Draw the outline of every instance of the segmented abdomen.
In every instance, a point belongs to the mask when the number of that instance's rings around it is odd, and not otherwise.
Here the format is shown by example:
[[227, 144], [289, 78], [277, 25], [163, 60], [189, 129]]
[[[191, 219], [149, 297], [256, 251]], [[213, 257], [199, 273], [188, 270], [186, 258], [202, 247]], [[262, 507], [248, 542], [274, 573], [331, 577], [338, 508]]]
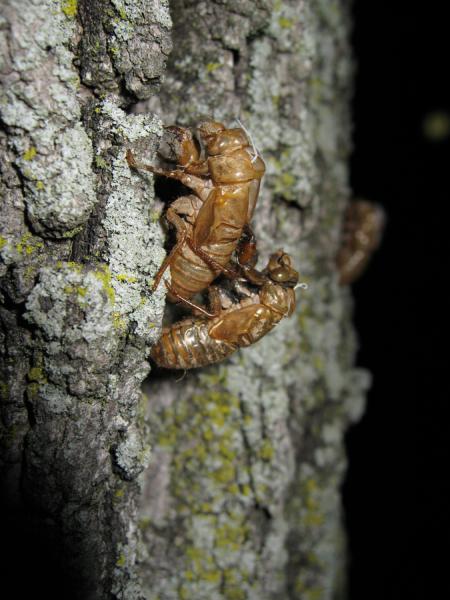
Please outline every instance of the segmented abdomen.
[[[240, 239], [248, 218], [248, 205], [249, 185], [246, 183], [241, 185], [223, 186], [214, 191], [197, 215], [193, 231], [192, 242], [198, 244], [199, 249], [213, 261], [223, 267], [228, 265]], [[189, 298], [207, 288], [220, 272], [212, 267], [190, 248], [186, 241], [174, 255], [171, 261], [171, 288], [184, 298]], [[175, 300], [169, 295], [169, 300]]]
[[185, 319], [169, 328], [164, 328], [161, 337], [152, 350], [151, 357], [159, 367], [174, 369], [187, 369], [205, 366], [222, 360], [237, 350], [235, 345], [219, 340], [212, 339], [207, 332], [216, 319], [204, 320]]
[[[185, 298], [191, 298], [193, 295], [206, 289], [217, 276], [220, 272], [214, 270], [207, 264], [185, 243], [173, 257], [170, 268], [171, 276], [171, 286], [173, 290]], [[213, 244], [202, 246], [201, 250], [208, 254], [214, 261], [224, 267], [229, 263], [233, 252], [242, 233], [242, 228], [237, 234], [236, 241]], [[169, 299], [173, 300], [169, 293]]]

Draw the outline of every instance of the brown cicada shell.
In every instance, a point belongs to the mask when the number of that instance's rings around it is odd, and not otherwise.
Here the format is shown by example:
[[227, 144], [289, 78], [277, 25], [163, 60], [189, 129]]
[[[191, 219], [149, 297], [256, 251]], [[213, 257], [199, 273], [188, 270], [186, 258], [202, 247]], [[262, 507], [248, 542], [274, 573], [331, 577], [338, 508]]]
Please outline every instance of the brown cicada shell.
[[[251, 220], [259, 192], [260, 182], [266, 167], [242, 128], [228, 129], [222, 124], [214, 121], [206, 121], [198, 126], [201, 141], [204, 147], [205, 157], [201, 160], [199, 150], [195, 144], [190, 131], [186, 128], [176, 127], [169, 128], [174, 135], [172, 149], [178, 163], [178, 168], [171, 171], [137, 163], [131, 151], [127, 151], [127, 160], [131, 167], [150, 171], [155, 174], [177, 180], [193, 191], [194, 195], [182, 196], [172, 203], [166, 213], [167, 219], [177, 230], [177, 241], [156, 276], [153, 290], [157, 287], [165, 270], [170, 268], [171, 282], [168, 295], [170, 301], [176, 302], [190, 299], [197, 293], [205, 290], [220, 273], [237, 276], [230, 266], [230, 260]], [[251, 244], [247, 243], [244, 251], [247, 255]]]
[[294, 288], [298, 282], [298, 273], [291, 267], [291, 258], [280, 250], [270, 258], [267, 267], [260, 277], [261, 282], [257, 292], [224, 308], [219, 287], [210, 287], [210, 296], [216, 316], [212, 318], [201, 317], [184, 319], [163, 329], [160, 341], [152, 348], [151, 357], [159, 367], [174, 369], [190, 369], [209, 365], [223, 360], [240, 348], [252, 345], [273, 329], [282, 318], [291, 316], [295, 308], [296, 301]]
[[367, 266], [373, 253], [378, 247], [381, 241], [385, 220], [385, 214], [380, 206], [364, 200], [351, 201], [344, 217], [342, 243], [336, 258], [337, 267], [339, 272], [341, 285], [351, 284], [360, 276]]

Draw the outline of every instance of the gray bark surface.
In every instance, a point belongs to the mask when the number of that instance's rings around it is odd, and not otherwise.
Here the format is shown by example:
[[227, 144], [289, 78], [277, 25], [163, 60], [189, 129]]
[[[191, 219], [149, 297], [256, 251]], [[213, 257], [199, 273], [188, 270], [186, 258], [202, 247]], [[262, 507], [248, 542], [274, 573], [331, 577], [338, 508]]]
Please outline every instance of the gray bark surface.
[[[0, 19], [1, 76], [0, 125], [2, 208], [0, 247], [2, 363], [0, 425], [2, 490], [12, 511], [22, 506], [29, 519], [63, 544], [65, 562], [81, 599], [215, 600], [330, 599], [343, 595], [345, 548], [339, 490], [345, 469], [343, 437], [348, 424], [360, 416], [369, 375], [354, 367], [355, 347], [349, 290], [338, 286], [335, 264], [343, 211], [349, 199], [347, 164], [349, 152], [351, 68], [348, 7], [344, 0], [172, 1], [169, 6], [162, 0], [43, 0], [5, 0]], [[291, 255], [309, 290], [299, 292], [298, 312], [255, 346], [238, 353], [223, 364], [188, 373], [182, 381], [169, 371], [149, 378], [148, 352], [159, 334], [164, 307], [164, 286], [151, 295], [150, 283], [164, 256], [164, 240], [150, 175], [131, 173], [124, 158], [129, 147], [145, 162], [153, 162], [164, 123], [195, 125], [203, 114], [229, 123], [240, 116], [268, 167], [253, 222], [263, 265], [269, 253], [281, 247]]]

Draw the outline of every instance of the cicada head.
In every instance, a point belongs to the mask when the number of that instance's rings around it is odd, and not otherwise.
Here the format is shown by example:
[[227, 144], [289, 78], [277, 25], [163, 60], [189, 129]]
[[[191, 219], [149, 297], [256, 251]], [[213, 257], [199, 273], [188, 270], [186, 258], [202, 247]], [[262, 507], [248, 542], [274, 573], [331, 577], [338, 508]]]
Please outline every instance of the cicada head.
[[211, 156], [226, 155], [231, 153], [238, 149], [248, 147], [250, 143], [245, 132], [242, 128], [227, 129], [222, 123], [208, 120], [201, 123], [198, 127], [199, 135], [205, 146], [207, 154]]
[[294, 287], [297, 285], [299, 278], [299, 274], [292, 266], [292, 261], [290, 256], [280, 249], [270, 257], [266, 270], [268, 276], [274, 283], [278, 283], [286, 287]]
[[279, 315], [279, 320], [283, 317], [292, 315], [295, 308], [296, 302], [294, 287], [298, 284], [299, 273], [292, 267], [291, 257], [281, 250], [270, 256], [269, 262], [264, 272], [268, 278], [260, 293], [261, 302], [275, 313]]
[[184, 167], [199, 160], [200, 156], [200, 146], [197, 140], [193, 137], [192, 133], [188, 128], [177, 126], [169, 126], [164, 128], [164, 134], [162, 142], [159, 149], [159, 153], [166, 161], [175, 162], [180, 166]]

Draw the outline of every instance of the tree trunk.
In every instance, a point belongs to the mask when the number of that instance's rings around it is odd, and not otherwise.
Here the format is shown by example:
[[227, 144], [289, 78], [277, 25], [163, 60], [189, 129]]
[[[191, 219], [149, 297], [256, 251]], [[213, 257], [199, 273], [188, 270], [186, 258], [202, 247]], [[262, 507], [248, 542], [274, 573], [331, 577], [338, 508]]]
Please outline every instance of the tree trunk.
[[[61, 550], [68, 575], [67, 592], [83, 599], [153, 600], [330, 599], [343, 594], [345, 550], [339, 492], [345, 466], [343, 436], [348, 423], [360, 416], [368, 376], [353, 366], [355, 350], [349, 290], [338, 286], [334, 259], [339, 243], [342, 214], [348, 200], [349, 100], [351, 77], [348, 6], [344, 0], [171, 1], [170, 10], [165, 0], [42, 0], [5, 0], [0, 21], [2, 96], [0, 100], [3, 215], [0, 241], [2, 286], [1, 477], [6, 509], [15, 526], [23, 518]], [[300, 292], [299, 311], [256, 345], [239, 352], [223, 364], [188, 373], [181, 382], [172, 371], [149, 377], [148, 352], [159, 334], [164, 306], [163, 288], [151, 295], [149, 285], [164, 255], [164, 238], [153, 199], [152, 176], [130, 171], [124, 157], [129, 147], [143, 160], [153, 162], [163, 124], [195, 125], [203, 114], [230, 123], [240, 116], [266, 162], [267, 170], [253, 222], [263, 264], [269, 253], [281, 247], [291, 255], [309, 290]]]

